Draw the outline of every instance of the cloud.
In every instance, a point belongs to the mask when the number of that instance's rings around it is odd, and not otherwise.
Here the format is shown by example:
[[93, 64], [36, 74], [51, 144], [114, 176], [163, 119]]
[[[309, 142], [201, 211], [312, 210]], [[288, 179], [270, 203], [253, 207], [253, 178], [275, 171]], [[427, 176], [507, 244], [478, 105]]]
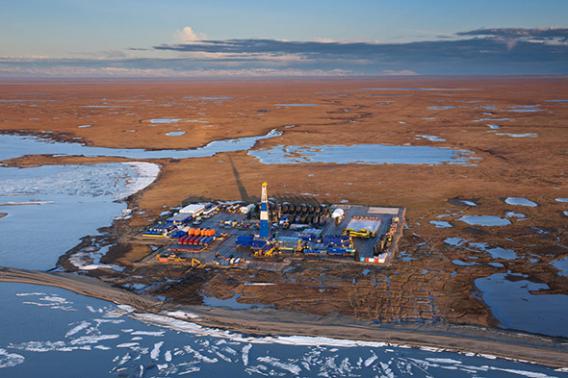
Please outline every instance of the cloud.
[[568, 75], [568, 29], [483, 29], [460, 33], [453, 38], [401, 43], [319, 41], [290, 41], [266, 39], [241, 39], [215, 40], [207, 39], [189, 28], [185, 37], [189, 42], [160, 45], [144, 49], [137, 48], [127, 49], [124, 55], [117, 52], [103, 52], [98, 56], [82, 56], [78, 59], [30, 58], [0, 58], [0, 77], [48, 76], [109, 77], [226, 77], [234, 75], [239, 77], [280, 76], [352, 76], [438, 75]]
[[382, 75], [389, 76], [415, 76], [418, 74], [414, 71], [410, 70], [385, 70], [381, 72]]
[[184, 43], [191, 43], [199, 41], [205, 38], [205, 35], [200, 33], [195, 32], [192, 27], [188, 26], [186, 26], [176, 33], [176, 39], [181, 42]]
[[493, 37], [516, 38], [543, 38], [541, 39], [559, 38], [568, 39], [568, 28], [502, 28], [489, 28], [485, 29], [478, 29], [470, 31], [455, 33], [459, 36], [470, 36]]
[[546, 28], [542, 29], [536, 28], [490, 28], [488, 29], [478, 29], [471, 31], [457, 33], [458, 36], [465, 37], [471, 37], [491, 39], [504, 43], [509, 50], [513, 49], [519, 42], [538, 43], [550, 45], [568, 45], [568, 28]]

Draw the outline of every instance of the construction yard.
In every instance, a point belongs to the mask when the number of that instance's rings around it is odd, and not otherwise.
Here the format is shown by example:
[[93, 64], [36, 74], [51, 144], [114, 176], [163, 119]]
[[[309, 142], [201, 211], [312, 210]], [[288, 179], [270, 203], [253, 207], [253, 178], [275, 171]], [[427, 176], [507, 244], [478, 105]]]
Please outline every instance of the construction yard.
[[[376, 207], [342, 204], [323, 204], [310, 197], [295, 197], [291, 198], [273, 198], [258, 202], [231, 201], [227, 202], [219, 201], [192, 203], [167, 211], [135, 240], [144, 244], [156, 244], [151, 253], [141, 261], [146, 264], [167, 264], [190, 265], [194, 267], [211, 266], [246, 266], [252, 261], [272, 262], [283, 257], [324, 259], [344, 263], [376, 264], [387, 265], [391, 263], [403, 231], [405, 209], [390, 207]], [[268, 219], [267, 231], [262, 231], [262, 219]], [[264, 210], [269, 215], [263, 218]]]

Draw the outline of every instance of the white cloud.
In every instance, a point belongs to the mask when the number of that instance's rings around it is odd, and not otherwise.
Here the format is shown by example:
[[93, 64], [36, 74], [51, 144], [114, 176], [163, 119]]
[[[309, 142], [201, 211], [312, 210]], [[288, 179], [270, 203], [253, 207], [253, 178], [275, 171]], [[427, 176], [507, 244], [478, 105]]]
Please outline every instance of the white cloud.
[[414, 76], [418, 75], [415, 71], [404, 69], [402, 70], [383, 70], [381, 73], [381, 75], [390, 76]]
[[176, 33], [176, 39], [180, 41], [180, 42], [187, 43], [196, 42], [204, 39], [205, 35], [204, 34], [195, 32], [192, 27], [188, 26], [185, 26], [185, 27]]
[[317, 69], [283, 69], [271, 68], [199, 69], [182, 70], [167, 68], [147, 68], [113, 67], [108, 66], [100, 67], [87, 67], [67, 65], [38, 68], [34, 67], [0, 67], [0, 78], [11, 77], [75, 78], [90, 78], [94, 77], [111, 78], [198, 78], [216, 77], [218, 78], [237, 77], [247, 78], [252, 77], [330, 77], [353, 76], [358, 74], [351, 71], [336, 69], [329, 70]]

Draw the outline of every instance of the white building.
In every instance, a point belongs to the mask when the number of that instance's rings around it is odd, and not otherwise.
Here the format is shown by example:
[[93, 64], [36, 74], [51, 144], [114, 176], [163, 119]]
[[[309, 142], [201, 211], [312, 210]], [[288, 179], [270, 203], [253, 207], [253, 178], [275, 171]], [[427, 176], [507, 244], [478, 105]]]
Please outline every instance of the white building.
[[206, 207], [206, 204], [191, 204], [186, 206], [179, 210], [180, 215], [181, 214], [187, 214], [192, 216], [193, 217], [197, 217], [203, 213]]

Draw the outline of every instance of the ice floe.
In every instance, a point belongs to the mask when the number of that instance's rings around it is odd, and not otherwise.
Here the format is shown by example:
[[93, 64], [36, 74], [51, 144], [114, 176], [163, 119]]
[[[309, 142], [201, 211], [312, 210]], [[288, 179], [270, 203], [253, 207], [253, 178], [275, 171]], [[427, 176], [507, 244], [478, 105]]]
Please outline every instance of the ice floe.
[[513, 138], [534, 138], [538, 137], [538, 133], [531, 132], [529, 133], [509, 133], [499, 132], [495, 134], [501, 136], [507, 136]]
[[422, 135], [417, 135], [416, 138], [419, 139], [427, 140], [433, 142], [445, 142], [446, 140], [447, 139], [438, 136], [425, 134], [420, 134]]
[[0, 348], [0, 369], [3, 368], [9, 368], [14, 367], [23, 363], [25, 360], [24, 356], [20, 355], [21, 354], [11, 353], [9, 352], [4, 349]]

